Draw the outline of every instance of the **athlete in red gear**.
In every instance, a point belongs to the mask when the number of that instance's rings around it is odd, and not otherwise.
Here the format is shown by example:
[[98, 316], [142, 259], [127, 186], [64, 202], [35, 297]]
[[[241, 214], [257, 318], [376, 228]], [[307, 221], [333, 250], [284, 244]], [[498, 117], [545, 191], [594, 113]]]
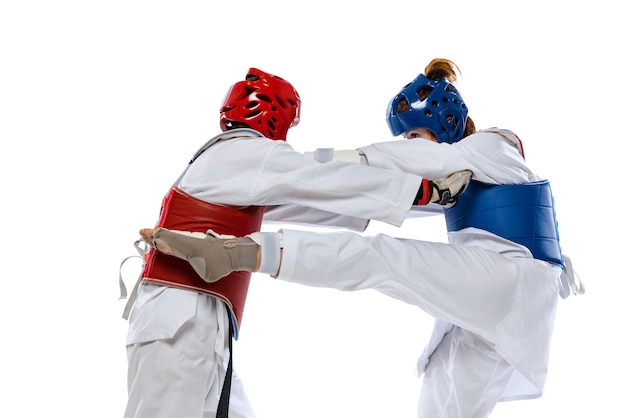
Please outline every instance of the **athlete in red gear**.
[[[423, 204], [440, 201], [436, 192], [444, 184], [458, 195], [469, 180], [469, 175], [456, 176], [456, 182], [433, 182], [419, 176], [343, 162], [321, 163], [293, 150], [285, 141], [289, 128], [298, 124], [301, 104], [297, 91], [284, 79], [251, 67], [245, 80], [233, 84], [220, 111], [220, 126], [224, 132], [208, 141], [196, 154], [165, 196], [156, 226], [199, 233], [210, 230], [223, 235], [245, 235], [259, 230], [263, 219], [277, 219], [318, 224], [324, 223], [364, 230], [369, 218], [400, 226], [414, 202]], [[232, 338], [237, 338], [242, 320], [250, 276], [246, 271], [234, 272], [218, 282], [206, 282], [184, 261], [152, 250], [147, 255], [142, 277], [131, 296], [126, 314], [130, 313], [127, 343], [128, 357], [128, 400], [125, 418], [233, 417], [249, 418], [254, 416], [240, 381], [232, 369]], [[279, 259], [266, 259], [266, 264], [278, 266]]]

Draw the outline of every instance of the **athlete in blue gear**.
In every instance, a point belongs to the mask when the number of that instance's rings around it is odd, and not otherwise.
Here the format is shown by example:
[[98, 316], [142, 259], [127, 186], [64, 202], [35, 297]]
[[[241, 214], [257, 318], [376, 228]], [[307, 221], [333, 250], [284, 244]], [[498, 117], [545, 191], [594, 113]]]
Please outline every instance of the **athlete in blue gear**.
[[[452, 197], [445, 209], [449, 243], [399, 239], [385, 235], [363, 236], [350, 232], [328, 234], [282, 229], [273, 246], [259, 246], [257, 254], [247, 256], [250, 270], [269, 274], [279, 279], [311, 286], [353, 291], [370, 288], [421, 308], [436, 319], [431, 339], [418, 362], [419, 373], [424, 376], [418, 407], [418, 417], [474, 418], [488, 417], [499, 401], [535, 398], [542, 395], [548, 368], [551, 339], [559, 296], [585, 292], [582, 283], [575, 281], [569, 257], [562, 255], [550, 184], [527, 167], [521, 141], [512, 131], [493, 128], [476, 132], [465, 103], [455, 86], [457, 66], [448, 59], [434, 59], [418, 77], [402, 89], [389, 103], [386, 120], [394, 136], [402, 135], [407, 139], [368, 145], [352, 152], [368, 165], [417, 174], [425, 178], [438, 178], [463, 170], [471, 170], [473, 179], [465, 193]], [[244, 257], [236, 241], [208, 236], [204, 239], [194, 239], [163, 229], [140, 231], [145, 240], [163, 251], [211, 268], [196, 269], [207, 280], [218, 279], [216, 271], [232, 271]], [[324, 150], [324, 159], [348, 155], [345, 151]], [[265, 258], [281, 260], [278, 268], [263, 268]], [[261, 243], [257, 233], [249, 238]]]

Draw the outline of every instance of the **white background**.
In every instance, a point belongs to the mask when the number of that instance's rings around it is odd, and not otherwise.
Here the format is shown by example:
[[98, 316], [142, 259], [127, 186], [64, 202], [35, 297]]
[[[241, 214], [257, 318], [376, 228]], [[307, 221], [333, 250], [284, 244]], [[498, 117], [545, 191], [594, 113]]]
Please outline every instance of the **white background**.
[[[624, 275], [623, 160], [625, 93], [623, 75], [625, 29], [618, 2], [544, 1], [509, 2], [487, 1], [247, 1], [20, 1], [0, 4], [0, 163], [2, 199], [0, 316], [2, 323], [0, 417], [122, 417], [126, 398], [125, 332], [117, 280], [120, 261], [133, 253], [138, 229], [154, 225], [163, 195], [199, 146], [218, 132], [218, 109], [226, 90], [253, 66], [281, 76], [294, 83], [303, 100], [302, 123], [290, 131], [288, 141], [300, 152], [326, 146], [345, 149], [392, 139], [385, 122], [386, 104], [436, 56], [453, 59], [463, 71], [458, 85], [479, 128], [497, 126], [514, 130], [523, 140], [529, 166], [553, 183], [563, 248], [587, 286], [587, 294], [561, 302], [554, 336], [551, 367], [542, 399], [499, 404], [492, 417], [625, 417], [623, 401], [625, 367], [622, 348]], [[234, 348], [235, 363], [259, 418], [414, 417], [421, 380], [414, 375], [415, 362], [428, 338], [432, 319], [416, 308], [369, 291], [350, 293], [289, 285], [262, 275], [253, 278], [240, 337]], [[400, 230], [373, 223], [368, 232], [446, 241], [442, 217], [407, 221]], [[132, 261], [124, 268], [128, 286], [132, 286], [140, 266]]]

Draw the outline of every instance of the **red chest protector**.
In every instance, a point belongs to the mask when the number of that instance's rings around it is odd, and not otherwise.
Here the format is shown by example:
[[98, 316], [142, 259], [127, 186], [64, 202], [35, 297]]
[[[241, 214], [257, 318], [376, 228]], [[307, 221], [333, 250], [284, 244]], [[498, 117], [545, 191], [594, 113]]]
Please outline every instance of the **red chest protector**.
[[[157, 227], [203, 233], [210, 229], [219, 234], [243, 236], [260, 230], [264, 210], [264, 206], [253, 206], [238, 208], [212, 204], [193, 197], [177, 187], [173, 187], [163, 200], [160, 217]], [[246, 271], [236, 271], [213, 283], [208, 283], [198, 276], [187, 261], [160, 253], [153, 249], [146, 256], [146, 262], [142, 276], [142, 281], [208, 294], [224, 301], [228, 307], [233, 327], [233, 337], [237, 338], [248, 290], [251, 273]]]

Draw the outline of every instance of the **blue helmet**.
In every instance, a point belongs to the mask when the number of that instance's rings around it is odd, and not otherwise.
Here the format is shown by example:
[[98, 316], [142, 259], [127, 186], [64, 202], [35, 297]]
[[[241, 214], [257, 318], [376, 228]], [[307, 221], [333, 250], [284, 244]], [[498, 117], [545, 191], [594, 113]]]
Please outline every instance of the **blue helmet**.
[[421, 73], [417, 78], [403, 88], [390, 102], [387, 109], [387, 122], [393, 135], [397, 136], [407, 131], [418, 128], [427, 128], [435, 134], [439, 142], [454, 143], [463, 138], [467, 120], [468, 110], [460, 94], [456, 88], [445, 80], [431, 80]]

